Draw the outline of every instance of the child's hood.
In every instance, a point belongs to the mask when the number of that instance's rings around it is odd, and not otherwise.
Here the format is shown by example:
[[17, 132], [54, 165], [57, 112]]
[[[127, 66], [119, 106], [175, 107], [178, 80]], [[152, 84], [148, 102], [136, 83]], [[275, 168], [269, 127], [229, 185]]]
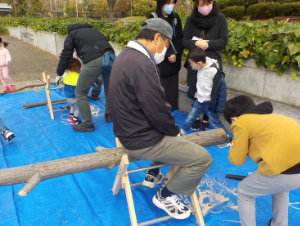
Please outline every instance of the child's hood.
[[216, 64], [217, 67], [219, 67], [218, 61], [209, 57], [206, 56], [206, 58], [207, 66], [203, 68], [208, 68], [212, 66], [210, 65]]

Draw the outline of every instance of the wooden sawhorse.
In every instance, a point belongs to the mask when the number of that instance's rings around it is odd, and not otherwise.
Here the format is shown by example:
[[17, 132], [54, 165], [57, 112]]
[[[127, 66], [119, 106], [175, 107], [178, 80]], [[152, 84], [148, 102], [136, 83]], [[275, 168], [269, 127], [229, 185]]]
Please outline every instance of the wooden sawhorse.
[[[144, 222], [138, 223], [135, 211], [134, 203], [132, 194], [131, 187], [135, 187], [141, 185], [142, 183], [131, 185], [130, 183], [128, 174], [147, 170], [160, 167], [166, 166], [169, 164], [165, 164], [147, 167], [131, 170], [127, 170], [129, 163], [129, 158], [126, 152], [122, 157], [116, 177], [114, 183], [112, 191], [115, 196], [117, 195], [121, 187], [125, 190], [128, 208], [131, 224], [133, 226], [140, 226], [149, 225], [157, 223], [171, 219], [173, 217], [167, 216], [163, 217]], [[197, 223], [201, 226], [205, 226], [202, 214], [199, 203], [197, 195], [195, 190], [194, 192], [190, 197], [192, 204], [194, 210], [193, 210]], [[178, 166], [172, 166], [166, 177], [169, 180], [179, 168]], [[117, 147], [122, 147], [122, 145], [117, 137], [116, 140]]]
[[[45, 88], [47, 100], [47, 104], [49, 111], [51, 119], [54, 120], [54, 114], [52, 113], [59, 111], [67, 110], [68, 109], [63, 109], [53, 110], [52, 103], [55, 103], [55, 101], [51, 101], [50, 91], [56, 89], [60, 89], [58, 88], [50, 88], [50, 77], [49, 75], [45, 76], [47, 75], [43, 72], [42, 74], [43, 78], [43, 82], [45, 83]], [[56, 102], [59, 103], [63, 103], [67, 101], [64, 99], [61, 101]]]

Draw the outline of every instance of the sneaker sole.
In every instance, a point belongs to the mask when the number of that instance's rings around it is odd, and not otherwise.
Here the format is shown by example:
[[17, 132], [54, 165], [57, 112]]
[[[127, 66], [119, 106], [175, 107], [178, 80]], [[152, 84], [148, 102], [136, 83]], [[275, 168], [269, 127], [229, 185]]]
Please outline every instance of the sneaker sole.
[[95, 131], [94, 127], [93, 129], [87, 129], [81, 130], [83, 129], [77, 129], [73, 127], [75, 126], [72, 127], [74, 131], [81, 132], [91, 132]]
[[165, 208], [156, 198], [155, 194], [152, 200], [153, 204], [159, 208], [163, 210], [170, 216], [173, 218], [180, 220], [186, 219], [190, 216], [191, 212], [189, 211], [184, 214], [181, 215], [183, 216], [175, 216], [170, 212], [166, 209]]
[[159, 182], [155, 183], [153, 182], [149, 182], [145, 180], [142, 182], [142, 185], [149, 188], [154, 188], [156, 184], [157, 185], [162, 183], [164, 178], [162, 176], [162, 178]]
[[144, 182], [143, 180], [142, 185], [149, 188], [154, 188], [156, 184], [151, 182], [145, 181]]

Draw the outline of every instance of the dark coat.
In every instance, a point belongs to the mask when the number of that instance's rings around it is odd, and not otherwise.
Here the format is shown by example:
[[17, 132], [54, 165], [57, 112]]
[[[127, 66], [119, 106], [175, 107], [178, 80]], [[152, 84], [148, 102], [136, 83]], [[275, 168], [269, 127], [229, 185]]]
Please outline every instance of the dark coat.
[[103, 34], [97, 30], [95, 30], [92, 26], [87, 23], [82, 24], [71, 24], [67, 26], [68, 35], [64, 43], [64, 48], [61, 53], [60, 58], [57, 69], [57, 75], [63, 75], [64, 71], [67, 69], [69, 62], [73, 57], [73, 52], [75, 48], [77, 53], [77, 54], [81, 61], [85, 64], [103, 55], [104, 52], [108, 50], [113, 51], [113, 49]]
[[119, 54], [114, 63], [111, 73], [109, 91], [109, 101], [111, 105], [111, 111], [113, 122], [113, 126], [114, 132], [124, 147], [131, 150], [135, 150], [153, 146], [162, 140], [164, 136], [175, 136], [179, 133], [179, 129], [176, 125], [170, 107], [164, 101], [164, 92], [161, 85], [156, 64], [144, 54], [133, 48], [128, 47]]
[[169, 59], [168, 61], [168, 57], [173, 54], [172, 48], [168, 48], [166, 55], [165, 60], [158, 65], [160, 71], [161, 83], [165, 91], [165, 100], [172, 106], [172, 111], [178, 109], [178, 74], [181, 67], [183, 48], [182, 38], [183, 36], [182, 26], [182, 22], [180, 18], [176, 13], [172, 12], [168, 17], [164, 17], [161, 11], [157, 10], [156, 12], [150, 14], [148, 18], [158, 17], [165, 20], [172, 26], [173, 30], [173, 34], [172, 41], [174, 45], [177, 52], [176, 57], [176, 63], [170, 63]]

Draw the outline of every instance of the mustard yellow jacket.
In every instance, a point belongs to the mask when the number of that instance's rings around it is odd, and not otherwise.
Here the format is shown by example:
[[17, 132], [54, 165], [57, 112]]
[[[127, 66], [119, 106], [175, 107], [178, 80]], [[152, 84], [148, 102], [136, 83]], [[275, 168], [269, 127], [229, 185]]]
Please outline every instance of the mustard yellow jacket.
[[261, 175], [267, 176], [271, 176], [279, 174], [292, 167], [300, 163], [300, 124], [290, 118], [276, 114], [245, 114], [240, 116], [233, 122], [231, 127], [234, 136], [233, 140], [233, 144], [230, 149], [228, 158], [231, 163], [238, 166], [244, 164], [248, 155], [254, 162], [258, 163], [258, 168], [257, 172]]

